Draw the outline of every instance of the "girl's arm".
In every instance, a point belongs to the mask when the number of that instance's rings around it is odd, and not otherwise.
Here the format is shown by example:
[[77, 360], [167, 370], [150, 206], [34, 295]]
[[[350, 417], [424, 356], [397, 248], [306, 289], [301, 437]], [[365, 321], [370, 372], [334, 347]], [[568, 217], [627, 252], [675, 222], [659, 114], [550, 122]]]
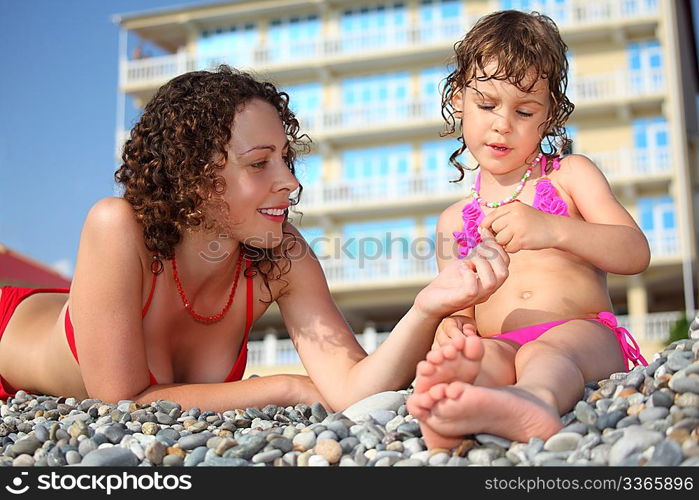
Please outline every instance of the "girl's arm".
[[582, 155], [571, 155], [564, 160], [568, 163], [561, 171], [561, 183], [573, 200], [584, 221], [566, 217], [555, 217], [554, 234], [555, 242], [554, 247], [571, 253], [589, 262], [604, 271], [622, 275], [636, 274], [642, 272], [648, 267], [650, 259], [649, 245], [645, 236], [631, 216], [615, 197], [604, 175], [592, 161]]
[[159, 399], [178, 401], [183, 407], [196, 406], [217, 411], [238, 407], [261, 406], [271, 403], [283, 405], [324, 401], [307, 377], [288, 375], [255, 378], [232, 383], [196, 384], [164, 384], [150, 387], [141, 316], [144, 270], [148, 273], [148, 263], [142, 262], [142, 255], [148, 255], [141, 237], [141, 228], [136, 222], [130, 205], [121, 198], [107, 198], [96, 203], [89, 213], [83, 228], [69, 303], [75, 334], [81, 373], [88, 396], [114, 402], [125, 399], [146, 403]]
[[311, 379], [332, 409], [340, 410], [369, 395], [379, 392], [404, 388], [413, 380], [417, 363], [426, 355], [432, 343], [435, 331], [442, 317], [480, 299], [486, 293], [473, 272], [464, 265], [457, 263], [439, 276], [418, 295], [414, 304], [376, 351], [368, 356], [360, 345], [332, 299], [324, 273], [317, 259], [301, 236], [297, 234], [298, 241], [291, 269], [284, 277], [289, 283], [285, 292], [277, 301], [288, 332]]

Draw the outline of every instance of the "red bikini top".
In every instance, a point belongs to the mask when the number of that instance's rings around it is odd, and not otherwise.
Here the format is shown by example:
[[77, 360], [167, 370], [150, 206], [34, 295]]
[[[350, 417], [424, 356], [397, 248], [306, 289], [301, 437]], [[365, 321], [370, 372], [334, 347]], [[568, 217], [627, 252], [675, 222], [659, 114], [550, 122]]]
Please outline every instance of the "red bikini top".
[[[249, 331], [252, 325], [253, 311], [253, 296], [252, 277], [255, 274], [244, 273], [246, 280], [247, 297], [246, 300], [246, 324], [244, 336], [238, 356], [232, 368], [224, 382], [229, 382], [241, 380], [245, 370], [247, 361], [247, 347]], [[70, 319], [69, 311], [67, 306], [65, 318], [65, 330], [68, 343], [71, 350], [77, 362], [79, 362], [75, 342], [73, 325]], [[153, 297], [157, 278], [157, 274], [153, 274], [153, 278], [151, 290], [146, 303], [142, 311], [142, 318], [146, 316]], [[149, 368], [150, 385], [155, 385], [159, 384]], [[250, 266], [250, 261], [245, 258], [245, 270]]]
[[[485, 216], [479, 203], [475, 199], [463, 206], [462, 213], [463, 227], [462, 231], [452, 232], [458, 245], [459, 258], [465, 258], [471, 249], [479, 244], [482, 240], [478, 231], [478, 226]], [[556, 189], [546, 175], [545, 170], [547, 163], [547, 159], [544, 154], [540, 160], [542, 177], [537, 181], [534, 200], [531, 206], [546, 213], [570, 217], [566, 203], [559, 195]], [[560, 168], [559, 157], [554, 157], [552, 161], [552, 166], [555, 171]], [[476, 179], [476, 190], [480, 185], [480, 172]]]

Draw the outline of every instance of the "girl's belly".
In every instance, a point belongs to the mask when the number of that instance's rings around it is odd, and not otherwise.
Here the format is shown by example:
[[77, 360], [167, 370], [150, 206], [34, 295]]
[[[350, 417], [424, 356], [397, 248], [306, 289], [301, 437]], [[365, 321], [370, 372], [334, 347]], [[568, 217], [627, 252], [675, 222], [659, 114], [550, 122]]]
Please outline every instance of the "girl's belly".
[[479, 333], [483, 336], [490, 336], [520, 328], [546, 322], [565, 319], [589, 317], [595, 317], [597, 312], [611, 310], [612, 307], [608, 292], [605, 273], [574, 256], [554, 249], [535, 251], [523, 251], [510, 255], [509, 275], [501, 287], [485, 302], [476, 306], [475, 313]]

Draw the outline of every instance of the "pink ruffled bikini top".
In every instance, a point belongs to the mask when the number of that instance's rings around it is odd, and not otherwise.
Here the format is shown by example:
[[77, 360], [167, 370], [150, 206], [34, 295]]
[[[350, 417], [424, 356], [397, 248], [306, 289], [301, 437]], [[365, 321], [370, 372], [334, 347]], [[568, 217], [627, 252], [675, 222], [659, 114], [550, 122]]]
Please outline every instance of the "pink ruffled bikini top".
[[[478, 226], [485, 216], [479, 203], [475, 199], [465, 205], [462, 210], [463, 230], [452, 233], [458, 245], [459, 258], [465, 258], [471, 249], [476, 246], [482, 241], [478, 230]], [[545, 173], [547, 159], [545, 155], [541, 159], [541, 176], [536, 185], [535, 195], [532, 206], [541, 211], [554, 215], [569, 216], [567, 203], [559, 195], [556, 189]], [[558, 156], [551, 160], [553, 170], [558, 170], [560, 165]], [[475, 180], [475, 190], [480, 191], [480, 172]]]

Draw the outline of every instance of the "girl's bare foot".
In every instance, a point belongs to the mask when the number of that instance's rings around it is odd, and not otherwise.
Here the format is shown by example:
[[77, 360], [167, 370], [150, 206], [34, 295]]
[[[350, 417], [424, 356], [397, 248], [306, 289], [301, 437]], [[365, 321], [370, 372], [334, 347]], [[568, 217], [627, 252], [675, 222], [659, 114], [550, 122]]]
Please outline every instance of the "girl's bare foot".
[[484, 348], [481, 339], [476, 336], [459, 336], [451, 339], [448, 344], [428, 352], [426, 359], [417, 365], [415, 385], [415, 392], [419, 393], [426, 392], [431, 386], [444, 382], [460, 381], [470, 383], [475, 379], [479, 372], [484, 352]]
[[546, 439], [562, 428], [562, 423], [556, 409], [552, 407], [531, 393], [513, 386], [497, 387], [481, 387], [458, 381], [452, 383], [435, 385], [428, 391], [431, 401], [429, 406], [427, 399], [421, 401], [425, 410], [428, 405], [427, 415], [420, 418], [428, 430], [428, 436], [423, 435], [428, 448], [432, 442], [438, 446], [446, 442], [447, 436], [459, 436], [450, 438], [452, 443], [459, 441], [464, 434], [487, 433], [497, 435], [517, 442], [528, 442], [531, 437]]
[[448, 384], [444, 383], [439, 383], [434, 386], [428, 391], [420, 393], [414, 392], [408, 399], [406, 404], [409, 412], [418, 419], [422, 435], [426, 445], [430, 449], [440, 448], [449, 450], [457, 446], [462, 440], [461, 436], [443, 436], [426, 425], [425, 420], [431, 415], [431, 411], [435, 404], [443, 398]]

